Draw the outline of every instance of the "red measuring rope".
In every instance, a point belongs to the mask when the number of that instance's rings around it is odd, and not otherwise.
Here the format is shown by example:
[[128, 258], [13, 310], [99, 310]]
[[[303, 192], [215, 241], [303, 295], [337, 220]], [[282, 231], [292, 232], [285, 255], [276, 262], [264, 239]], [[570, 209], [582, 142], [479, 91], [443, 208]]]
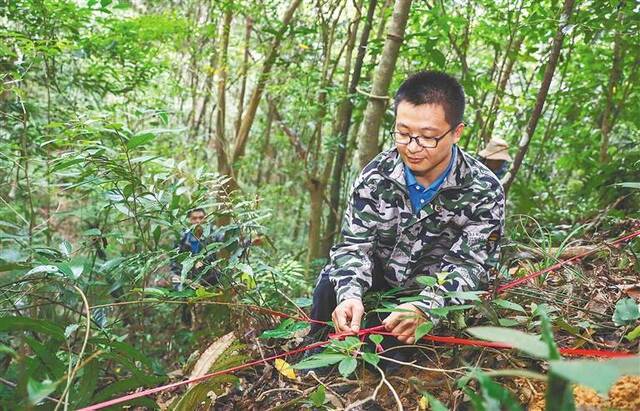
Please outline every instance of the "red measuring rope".
[[[370, 334], [375, 334], [397, 336], [392, 333], [383, 331], [385, 326], [381, 325], [374, 327], [361, 329], [356, 333], [348, 332], [329, 334], [330, 339], [286, 352], [194, 378], [157, 387], [130, 394], [83, 408], [77, 411], [91, 411], [98, 410], [125, 402], [184, 385], [200, 382], [217, 376], [227, 374], [267, 362], [324, 346], [330, 343], [332, 339], [341, 339], [347, 336], [352, 335], [363, 337]], [[500, 349], [509, 349], [514, 348], [508, 344], [446, 336], [425, 335], [421, 339], [445, 344], [495, 348]], [[551, 272], [565, 265], [594, 253], [598, 248], [555, 264], [543, 270], [533, 273], [497, 288], [498, 293], [517, 286], [545, 273]], [[560, 354], [574, 356], [584, 356], [604, 358], [618, 358], [635, 356], [632, 353], [617, 351], [586, 349], [560, 348]], [[296, 316], [254, 305], [240, 305], [254, 310], [264, 312], [282, 318], [290, 318], [305, 322], [329, 325], [327, 322]], [[610, 244], [614, 246], [634, 238], [640, 235], [640, 230], [620, 238]], [[238, 305], [230, 303], [226, 305]]]
[[[566, 265], [577, 261], [594, 253], [600, 249], [596, 248], [594, 249], [583, 253], [560, 262], [540, 271], [535, 272], [513, 281], [512, 281], [497, 288], [496, 292], [499, 294], [509, 289], [513, 288], [529, 281], [534, 278], [546, 273], [552, 272]], [[610, 245], [615, 246], [632, 239], [640, 235], [640, 230], [637, 231], [613, 241]]]
[[243, 364], [223, 370], [218, 371], [190, 379], [177, 382], [153, 388], [130, 394], [83, 408], [77, 411], [89, 411], [102, 409], [111, 406], [159, 392], [187, 384], [196, 383], [202, 381], [221, 375], [227, 374], [287, 356], [313, 349], [329, 344], [331, 340], [315, 343], [308, 346], [258, 360]]

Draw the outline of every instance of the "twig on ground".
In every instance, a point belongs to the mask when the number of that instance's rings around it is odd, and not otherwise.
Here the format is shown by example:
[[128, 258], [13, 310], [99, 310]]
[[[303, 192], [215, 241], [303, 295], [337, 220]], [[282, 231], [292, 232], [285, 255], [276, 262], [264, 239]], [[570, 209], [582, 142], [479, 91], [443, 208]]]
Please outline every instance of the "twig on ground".
[[286, 387], [283, 388], [276, 388], [268, 390], [263, 392], [257, 397], [256, 402], [262, 401], [267, 395], [274, 392], [291, 391], [295, 392], [303, 396], [304, 392], [296, 388]]
[[371, 400], [375, 400], [382, 385], [385, 384], [392, 394], [396, 402], [397, 408], [399, 411], [403, 411], [403, 407], [399, 397], [396, 391], [392, 385], [387, 379], [382, 369], [376, 365], [373, 365], [381, 375], [381, 381], [376, 387], [371, 395], [361, 400], [355, 402], [349, 405], [345, 410], [346, 411], [351, 410], [358, 406], [362, 405]]
[[466, 374], [459, 370], [465, 370], [466, 367], [455, 368], [450, 370], [446, 369], [426, 367], [418, 365], [412, 362], [406, 362], [379, 355], [380, 359], [388, 361], [402, 365], [410, 366], [419, 369], [432, 372], [449, 373], [462, 374]]

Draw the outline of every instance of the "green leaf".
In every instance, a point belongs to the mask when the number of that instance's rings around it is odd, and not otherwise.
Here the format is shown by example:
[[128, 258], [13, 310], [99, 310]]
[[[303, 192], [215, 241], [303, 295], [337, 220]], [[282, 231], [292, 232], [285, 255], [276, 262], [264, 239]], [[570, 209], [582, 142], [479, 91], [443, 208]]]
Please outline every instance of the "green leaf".
[[70, 167], [74, 165], [79, 164], [85, 161], [85, 159], [83, 158], [74, 158], [72, 159], [67, 159], [57, 162], [53, 165], [49, 171], [49, 173], [53, 173]]
[[436, 49], [431, 49], [429, 53], [429, 59], [435, 64], [436, 68], [438, 68], [442, 69], [445, 67], [446, 59], [445, 55], [440, 51]]
[[602, 394], [606, 395], [611, 387], [620, 377], [625, 375], [636, 376], [640, 375], [640, 356], [625, 358], [618, 358], [605, 361], [584, 359], [567, 361], [563, 360], [550, 361], [551, 372], [574, 383], [584, 385], [592, 388]]
[[70, 243], [66, 240], [63, 240], [59, 245], [58, 247], [60, 251], [63, 255], [64, 256], [68, 258], [71, 255], [72, 251], [72, 247]]
[[512, 327], [520, 324], [521, 323], [517, 320], [509, 318], [499, 318], [498, 320], [498, 324], [502, 327]]
[[554, 340], [551, 324], [549, 319], [546, 314], [542, 314], [541, 318], [542, 340], [546, 343], [549, 350], [549, 359], [554, 360], [561, 358], [558, 348]]
[[619, 183], [613, 185], [628, 188], [640, 189], [640, 182], [622, 182], [624, 183]]
[[309, 396], [309, 398], [311, 401], [314, 407], [319, 408], [324, 404], [326, 400], [326, 396], [325, 389], [324, 385], [320, 384], [317, 389], [312, 392]]
[[50, 394], [55, 391], [58, 383], [50, 380], [45, 380], [42, 382], [37, 381], [29, 377], [27, 384], [27, 391], [30, 403], [34, 405], [38, 404], [41, 401]]
[[441, 317], [445, 317], [447, 316], [449, 312], [465, 310], [473, 307], [473, 305], [449, 305], [451, 306], [439, 307], [428, 309], [429, 314], [432, 314]]
[[133, 136], [127, 143], [127, 148], [130, 150], [145, 144], [151, 141], [156, 137], [153, 133], [143, 133]]
[[448, 276], [449, 278], [450, 272], [440, 272], [436, 274], [437, 276], [437, 282], [439, 285], [443, 285], [449, 281]]
[[625, 336], [626, 339], [630, 341], [633, 341], [640, 337], [640, 325], [639, 325]]
[[615, 306], [615, 310], [613, 316], [613, 320], [615, 324], [619, 326], [624, 325], [628, 325], [633, 323], [640, 318], [640, 311], [637, 304], [634, 299], [630, 298], [625, 298], [618, 301]]
[[335, 364], [339, 362], [348, 357], [347, 355], [338, 353], [321, 353], [309, 357], [292, 366], [292, 368], [297, 369], [307, 369], [318, 368], [327, 366]]
[[313, 302], [312, 299], [305, 297], [300, 297], [293, 300], [296, 305], [301, 308], [309, 307], [311, 306]]
[[134, 292], [141, 292], [143, 293], [145, 297], [154, 297], [161, 298], [169, 296], [170, 292], [168, 289], [153, 287], [147, 287], [143, 289], [135, 288], [131, 290]]
[[26, 275], [30, 275], [42, 273], [56, 273], [59, 271], [58, 267], [57, 267], [53, 265], [41, 265], [36, 267], [35, 267], [28, 271]]
[[289, 318], [285, 320], [274, 329], [265, 331], [260, 336], [259, 338], [278, 338], [285, 339], [293, 337], [296, 333], [309, 327], [309, 323], [294, 320]]
[[419, 325], [415, 330], [415, 342], [419, 341], [422, 337], [426, 335], [432, 330], [434, 325], [430, 320]]
[[428, 393], [422, 391], [422, 395], [427, 399], [430, 411], [448, 411], [448, 408], [434, 396]]
[[93, 236], [100, 236], [102, 235], [101, 230], [100, 230], [96, 228], [92, 228], [83, 232], [83, 235], [86, 236], [90, 237]]
[[501, 308], [507, 309], [524, 313], [526, 313], [526, 311], [521, 305], [507, 300], [499, 299], [495, 299], [491, 302]]
[[363, 352], [362, 355], [363, 360], [370, 364], [375, 366], [379, 363], [380, 359], [379, 355], [374, 353]]
[[65, 337], [68, 338], [79, 328], [79, 324], [70, 324], [65, 328], [64, 333]]
[[370, 336], [369, 334], [369, 339], [376, 344], [381, 344], [383, 340], [383, 336], [376, 334], [371, 334]]
[[85, 366], [80, 369], [80, 373], [78, 377], [78, 384], [75, 397], [73, 395], [74, 407], [71, 409], [76, 409], [88, 405], [89, 402], [97, 386], [99, 378], [100, 366], [96, 360], [90, 362]]
[[46, 334], [58, 340], [62, 341], [66, 340], [63, 329], [50, 321], [21, 317], [8, 316], [1, 319], [0, 324], [0, 332], [5, 331], [5, 332], [12, 331], [28, 331]]
[[480, 385], [480, 390], [482, 397], [484, 407], [488, 410], [496, 410], [521, 411], [522, 409], [510, 391], [490, 378], [480, 371], [476, 371], [475, 377], [476, 377]]
[[4, 344], [0, 344], [0, 354], [7, 354], [11, 356], [12, 357], [17, 358], [18, 356], [17, 352], [10, 347]]
[[78, 276], [74, 273], [70, 265], [64, 262], [63, 263], [59, 263], [57, 266], [59, 271], [60, 272], [66, 277], [70, 279], [77, 279]]
[[486, 340], [506, 344], [514, 348], [536, 357], [544, 359], [549, 359], [549, 347], [541, 340], [539, 336], [528, 334], [518, 330], [496, 327], [473, 327], [465, 330], [475, 337]]
[[436, 285], [438, 280], [434, 277], [428, 276], [417, 276], [415, 280], [417, 283], [426, 287], [431, 287]]
[[339, 363], [338, 369], [341, 375], [346, 378], [354, 372], [357, 366], [357, 362], [356, 358], [349, 356], [345, 358]]

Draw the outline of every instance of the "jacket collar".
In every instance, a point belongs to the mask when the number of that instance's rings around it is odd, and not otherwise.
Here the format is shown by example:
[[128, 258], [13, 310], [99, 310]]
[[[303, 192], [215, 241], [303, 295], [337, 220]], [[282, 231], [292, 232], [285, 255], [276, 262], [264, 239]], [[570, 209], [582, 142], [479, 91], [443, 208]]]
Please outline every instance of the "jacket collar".
[[[440, 187], [439, 191], [450, 188], [467, 186], [472, 184], [474, 179], [474, 173], [466, 154], [456, 144], [456, 163]], [[378, 168], [382, 176], [391, 180], [406, 191], [406, 184], [404, 168], [404, 164], [396, 148], [395, 147], [385, 152]]]

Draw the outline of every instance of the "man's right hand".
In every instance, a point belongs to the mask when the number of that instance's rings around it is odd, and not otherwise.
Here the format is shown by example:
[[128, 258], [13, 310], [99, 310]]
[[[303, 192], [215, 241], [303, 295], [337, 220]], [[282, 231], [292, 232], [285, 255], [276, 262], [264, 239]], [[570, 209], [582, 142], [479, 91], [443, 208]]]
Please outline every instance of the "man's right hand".
[[332, 314], [332, 319], [337, 333], [338, 332], [352, 332], [357, 333], [360, 328], [360, 323], [364, 313], [364, 307], [361, 300], [357, 298], [349, 298], [338, 304]]

